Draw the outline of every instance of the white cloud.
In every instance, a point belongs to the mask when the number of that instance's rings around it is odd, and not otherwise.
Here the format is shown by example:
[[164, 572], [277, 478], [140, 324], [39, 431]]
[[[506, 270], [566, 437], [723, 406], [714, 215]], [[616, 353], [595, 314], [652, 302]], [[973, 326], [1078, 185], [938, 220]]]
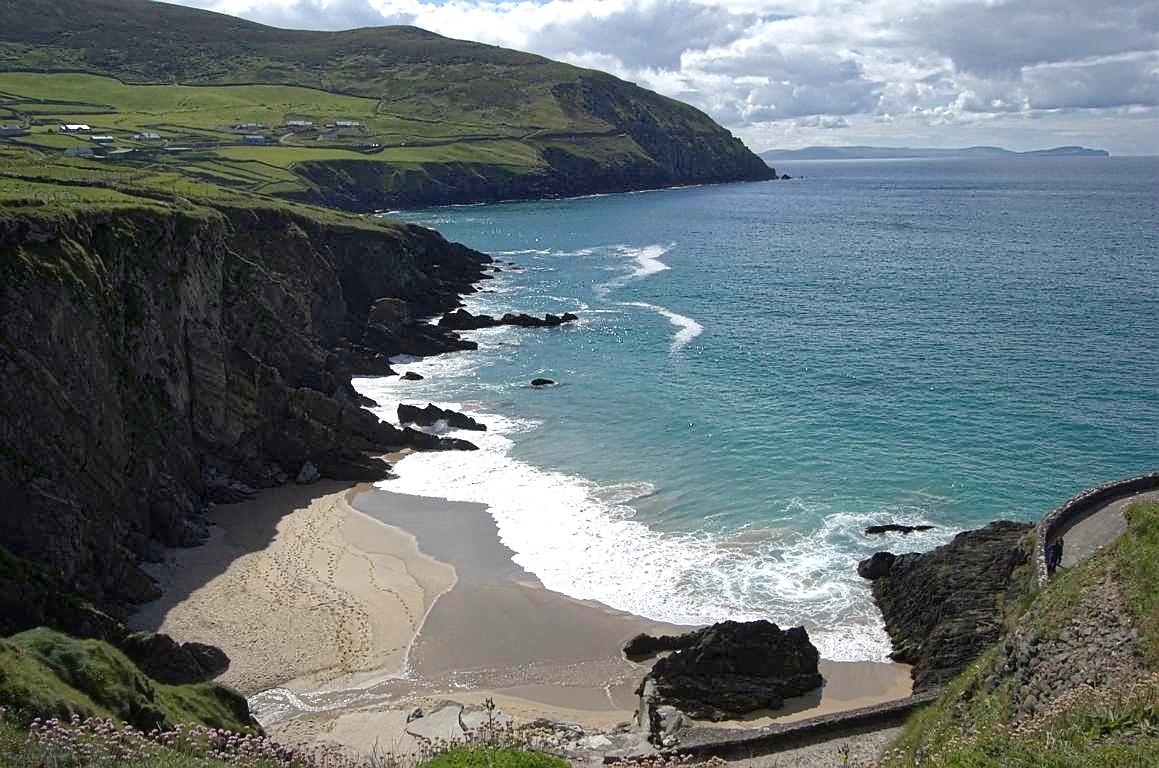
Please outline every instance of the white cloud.
[[330, 29], [409, 23], [444, 35], [511, 47], [610, 72], [702, 108], [756, 149], [826, 143], [944, 146], [984, 143], [1023, 149], [1069, 143], [1104, 147], [1116, 153], [1159, 153], [1159, 3], [1149, 0], [817, 0], [264, 0], [178, 0], [185, 3], [284, 27]]

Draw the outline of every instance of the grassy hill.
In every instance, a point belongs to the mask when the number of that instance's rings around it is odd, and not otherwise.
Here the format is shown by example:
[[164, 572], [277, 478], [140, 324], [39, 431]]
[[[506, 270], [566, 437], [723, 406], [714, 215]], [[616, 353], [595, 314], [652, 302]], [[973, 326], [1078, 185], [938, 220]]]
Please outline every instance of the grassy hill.
[[[31, 0], [0, 5], [0, 123], [28, 133], [0, 139], [0, 163], [46, 167], [49, 175], [90, 178], [115, 162], [129, 167], [137, 184], [170, 174], [258, 193], [355, 209], [419, 204], [581, 194], [684, 184], [772, 178], [772, 170], [701, 111], [610, 76], [518, 52], [443, 37], [411, 27], [369, 28], [336, 33], [280, 30], [209, 12], [141, 0]], [[62, 134], [61, 123], [87, 123], [91, 131]], [[121, 167], [107, 173], [123, 178]], [[92, 136], [112, 137], [96, 144]]]

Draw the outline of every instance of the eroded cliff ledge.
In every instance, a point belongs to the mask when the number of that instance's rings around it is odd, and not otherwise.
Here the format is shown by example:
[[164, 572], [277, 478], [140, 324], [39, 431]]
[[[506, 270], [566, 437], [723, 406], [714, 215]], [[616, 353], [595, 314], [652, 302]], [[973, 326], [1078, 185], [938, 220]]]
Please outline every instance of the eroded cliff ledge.
[[109, 208], [0, 208], [0, 542], [15, 555], [40, 563], [70, 587], [107, 609], [148, 598], [155, 588], [137, 564], [165, 545], [190, 545], [205, 535], [198, 509], [227, 480], [260, 488], [291, 479], [307, 461], [332, 478], [368, 480], [384, 477], [390, 467], [372, 456], [423, 437], [386, 426], [362, 408], [349, 376], [387, 370], [386, 356], [403, 351], [423, 353], [466, 346], [449, 331], [428, 331], [411, 319], [451, 309], [483, 274], [489, 258], [420, 227], [363, 220], [331, 224], [282, 208], [246, 208], [146, 202]]

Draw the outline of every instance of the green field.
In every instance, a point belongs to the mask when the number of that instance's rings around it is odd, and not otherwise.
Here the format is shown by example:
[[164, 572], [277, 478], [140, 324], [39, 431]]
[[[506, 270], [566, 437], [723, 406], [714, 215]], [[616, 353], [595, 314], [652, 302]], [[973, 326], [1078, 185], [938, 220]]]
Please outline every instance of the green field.
[[[502, 126], [498, 135], [470, 122], [435, 122], [380, 112], [378, 100], [285, 85], [188, 86], [178, 85], [129, 85], [113, 78], [85, 74], [0, 72], [0, 106], [9, 116], [6, 121], [26, 127], [28, 134], [0, 140], [0, 172], [73, 181], [98, 179], [147, 187], [170, 183], [171, 176], [184, 177], [182, 185], [211, 185], [267, 196], [310, 198], [312, 184], [294, 171], [298, 163], [354, 160], [381, 165], [384, 178], [396, 171], [415, 171], [430, 163], [484, 164], [522, 174], [544, 166], [538, 150], [520, 139], [529, 134], [543, 135], [548, 129], [532, 126]], [[66, 150], [93, 150], [99, 155], [118, 148], [135, 150], [117, 160], [68, 157]], [[64, 133], [61, 124], [82, 123], [92, 127], [88, 133]], [[268, 143], [260, 146], [245, 144], [245, 135], [262, 135]], [[287, 121], [311, 121], [314, 127], [286, 126]], [[112, 142], [93, 143], [94, 135], [112, 135]], [[326, 129], [338, 121], [356, 122], [355, 126]]]

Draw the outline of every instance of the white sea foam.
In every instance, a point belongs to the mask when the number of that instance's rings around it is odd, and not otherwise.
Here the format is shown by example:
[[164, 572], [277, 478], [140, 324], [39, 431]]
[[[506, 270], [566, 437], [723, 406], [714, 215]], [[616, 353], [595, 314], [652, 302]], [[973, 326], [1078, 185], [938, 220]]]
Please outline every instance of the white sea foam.
[[[657, 530], [638, 520], [629, 502], [652, 496], [656, 489], [645, 481], [603, 486], [573, 475], [540, 469], [508, 455], [515, 436], [536, 427], [536, 423], [511, 419], [477, 408], [473, 402], [442, 402], [431, 398], [436, 404], [464, 412], [489, 425], [487, 432], [448, 433], [474, 441], [481, 450], [470, 452], [427, 452], [408, 455], [395, 466], [400, 478], [379, 484], [395, 492], [485, 503], [497, 523], [500, 539], [515, 552], [514, 561], [538, 577], [547, 588], [581, 599], [590, 599], [655, 620], [694, 625], [729, 619], [744, 620], [766, 618], [783, 626], [804, 624], [825, 658], [836, 660], [884, 660], [891, 648], [867, 585], [855, 575], [858, 560], [889, 544], [863, 536], [862, 529], [885, 514], [855, 514], [829, 510], [831, 506], [792, 499], [769, 516], [782, 521], [765, 528], [722, 534]], [[397, 380], [362, 380], [356, 382], [360, 390], [374, 398], [393, 388], [392, 400], [401, 394]], [[907, 547], [922, 549], [945, 541], [946, 531], [906, 538]], [[803, 510], [824, 520], [818, 530], [800, 530], [794, 522]], [[889, 519], [913, 523], [924, 521], [917, 510], [888, 510]], [[411, 365], [456, 365], [439, 358]], [[406, 387], [407, 401], [426, 397]]]
[[635, 259], [636, 267], [629, 277], [636, 278], [644, 277], [661, 271], [668, 270], [670, 266], [659, 260], [672, 246], [655, 245], [650, 245], [639, 249], [621, 248], [621, 252], [631, 256]]
[[622, 287], [631, 282], [671, 268], [660, 258], [671, 249], [672, 245], [653, 244], [641, 247], [622, 245], [612, 246], [613, 252], [620, 256], [625, 264], [629, 267], [629, 271], [596, 286], [595, 290], [598, 296], [606, 296], [614, 289]]
[[670, 323], [678, 328], [671, 343], [670, 351], [677, 352], [702, 333], [705, 328], [695, 320], [662, 307], [643, 302], [624, 302], [623, 306], [633, 306], [648, 309], [666, 318]]

